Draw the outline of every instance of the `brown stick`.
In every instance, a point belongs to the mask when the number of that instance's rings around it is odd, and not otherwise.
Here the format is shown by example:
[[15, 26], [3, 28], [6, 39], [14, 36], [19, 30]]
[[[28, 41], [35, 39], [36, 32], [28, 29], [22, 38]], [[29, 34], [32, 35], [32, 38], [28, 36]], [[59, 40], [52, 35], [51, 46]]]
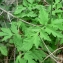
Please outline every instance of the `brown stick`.
[[4, 63], [8, 63], [8, 56], [7, 56], [5, 57], [4, 58]]

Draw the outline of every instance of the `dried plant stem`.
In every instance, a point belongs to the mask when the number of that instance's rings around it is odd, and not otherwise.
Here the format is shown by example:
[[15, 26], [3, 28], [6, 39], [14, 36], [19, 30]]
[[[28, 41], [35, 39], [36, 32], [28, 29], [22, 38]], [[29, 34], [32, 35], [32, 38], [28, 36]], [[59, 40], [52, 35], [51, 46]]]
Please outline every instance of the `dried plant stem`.
[[[44, 45], [47, 50], [49, 54], [51, 54], [50, 50], [48, 48], [43, 39], [39, 36]], [[54, 58], [56, 58], [53, 54], [49, 56], [55, 61], [56, 62], [58, 61]]]
[[58, 50], [63, 49], [63, 47], [61, 47], [57, 49], [46, 57], [43, 61], [44, 61], [48, 58], [53, 54], [58, 51]]
[[8, 63], [8, 56], [7, 56], [5, 57], [4, 58], [4, 63]]
[[1, 10], [6, 13], [7, 13], [9, 21], [11, 22], [10, 17], [10, 16], [19, 20], [23, 22], [32, 26], [41, 26], [43, 25], [39, 25], [33, 24], [22, 19], [15, 16], [11, 13], [10, 12], [5, 10], [2, 8], [0, 8], [0, 10]]
[[14, 48], [14, 63], [15, 63], [16, 56], [15, 52], [16, 54], [16, 48]]

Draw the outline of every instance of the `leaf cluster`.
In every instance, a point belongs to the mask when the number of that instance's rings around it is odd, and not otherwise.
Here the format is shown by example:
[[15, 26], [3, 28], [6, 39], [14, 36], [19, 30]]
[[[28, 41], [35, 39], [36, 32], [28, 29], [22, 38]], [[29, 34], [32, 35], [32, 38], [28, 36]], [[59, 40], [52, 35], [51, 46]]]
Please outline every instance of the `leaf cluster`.
[[[58, 0], [52, 1], [54, 0], [49, 1], [51, 0], [44, 0], [46, 1], [42, 0], [43, 1], [39, 0], [22, 0], [22, 2], [19, 2], [18, 0], [18, 5], [15, 5], [15, 3], [12, 5], [16, 6], [13, 8], [11, 4], [11, 7], [9, 4], [9, 7], [7, 9], [3, 8], [5, 7], [1, 5], [1, 7], [7, 11], [4, 11], [1, 9], [2, 10], [0, 11], [5, 13], [1, 14], [0, 19], [2, 20], [0, 24], [1, 25], [0, 30], [0, 43], [1, 41], [0, 50], [1, 54], [5, 55], [3, 56], [8, 56], [8, 48], [9, 44], [12, 45], [10, 44], [14, 45], [15, 49], [16, 47], [16, 53], [15, 51], [16, 56], [16, 60], [15, 63], [42, 63], [45, 57], [49, 54], [50, 54], [49, 51], [52, 52], [57, 48], [59, 47], [57, 46], [59, 43], [59, 46], [63, 44], [63, 33], [62, 35], [63, 31], [63, 15], [62, 17], [63, 12], [62, 5], [63, 7], [62, 2], [63, 1]], [[11, 10], [9, 11], [13, 11], [14, 12], [10, 15], [9, 15], [10, 13], [5, 12], [8, 11], [10, 8]], [[51, 61], [46, 60], [46, 62], [45, 63], [51, 62]], [[6, 18], [4, 17], [6, 14]], [[6, 22], [9, 21], [11, 22]], [[4, 19], [4, 23], [3, 21]], [[1, 2], [2, 4], [2, 1]], [[19, 53], [21, 54], [18, 54]], [[52, 62], [53, 63], [53, 60]]]

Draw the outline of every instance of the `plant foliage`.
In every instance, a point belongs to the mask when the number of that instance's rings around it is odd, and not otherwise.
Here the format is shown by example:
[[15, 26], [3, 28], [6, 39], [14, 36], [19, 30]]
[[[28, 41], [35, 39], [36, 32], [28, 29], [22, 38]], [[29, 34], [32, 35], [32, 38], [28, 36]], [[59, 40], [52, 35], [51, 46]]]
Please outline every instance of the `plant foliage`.
[[[24, 0], [20, 1], [20, 0], [17, 2], [19, 4], [15, 4], [17, 3], [13, 1], [13, 3], [12, 1], [10, 5], [10, 2], [9, 4], [10, 0], [8, 1], [7, 0], [3, 1], [5, 0], [1, 0], [0, 3], [0, 13], [1, 11], [0, 20], [0, 43], [1, 43], [0, 47], [0, 51], [2, 55], [10, 57], [8, 56], [11, 56], [7, 54], [11, 54], [9, 52], [9, 50], [13, 48], [9, 46], [12, 45], [14, 46], [12, 47], [17, 49], [15, 50], [14, 51], [15, 57], [12, 57], [16, 59], [16, 60], [13, 62], [17, 63], [42, 63], [44, 59], [45, 57], [46, 59], [46, 56], [52, 52], [57, 48], [59, 47], [57, 46], [59, 42], [59, 46], [63, 44], [63, 18], [62, 14], [63, 16], [62, 0], [61, 1], [59, 0], [44, 0], [46, 1], [42, 0]], [[50, 60], [49, 62], [48, 59], [43, 63], [48, 63], [52, 62], [52, 63], [54, 62]], [[10, 60], [10, 63], [12, 63], [13, 61]], [[7, 6], [7, 7], [5, 10], [5, 6]], [[7, 2], [8, 4], [5, 3]]]

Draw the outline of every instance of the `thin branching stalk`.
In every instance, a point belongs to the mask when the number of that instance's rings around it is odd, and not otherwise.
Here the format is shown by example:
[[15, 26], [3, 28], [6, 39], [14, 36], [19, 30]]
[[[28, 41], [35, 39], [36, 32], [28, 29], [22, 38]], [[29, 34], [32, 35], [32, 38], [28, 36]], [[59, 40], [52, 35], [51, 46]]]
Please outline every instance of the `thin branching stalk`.
[[43, 25], [39, 25], [33, 24], [22, 19], [15, 16], [11, 13], [7, 11], [2, 8], [0, 8], [0, 10], [1, 10], [6, 13], [7, 13], [10, 21], [11, 23], [10, 16], [19, 20], [27, 24], [35, 27], [36, 26], [41, 26]]
[[58, 50], [63, 49], [63, 47], [61, 47], [55, 50], [50, 54], [42, 61], [44, 61], [48, 58], [53, 54], [57, 52]]
[[[50, 50], [48, 48], [43, 39], [39, 36], [44, 45], [47, 50], [49, 54], [51, 54]], [[56, 62], [58, 61], [55, 59], [56, 57], [52, 54], [50, 57]]]

